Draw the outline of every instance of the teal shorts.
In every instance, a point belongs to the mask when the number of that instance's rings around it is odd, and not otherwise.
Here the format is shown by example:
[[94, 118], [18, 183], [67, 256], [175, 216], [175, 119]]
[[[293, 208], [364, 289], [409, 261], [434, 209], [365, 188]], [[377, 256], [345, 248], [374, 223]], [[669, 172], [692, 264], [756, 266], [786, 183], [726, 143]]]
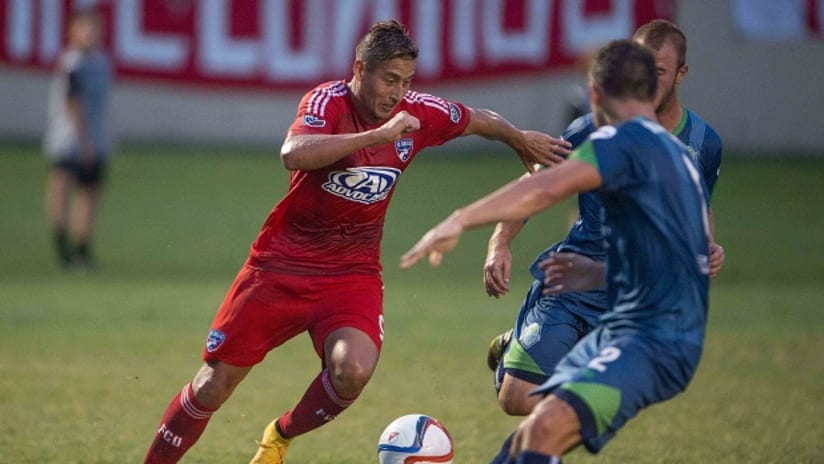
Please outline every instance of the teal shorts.
[[645, 407], [671, 398], [684, 390], [695, 372], [701, 353], [701, 346], [660, 340], [638, 333], [630, 334], [617, 334], [602, 326], [589, 334], [566, 356], [559, 363], [552, 377], [533, 393], [553, 394], [573, 407], [581, 423], [581, 442], [591, 453], [597, 453], [625, 423]]
[[504, 373], [536, 385], [544, 383], [552, 374], [557, 364], [575, 345], [579, 340], [599, 325], [599, 318], [603, 311], [588, 305], [573, 294], [546, 296], [542, 294], [543, 284], [536, 279], [529, 289], [521, 307], [515, 325], [512, 339], [505, 352], [498, 370], [498, 380], [495, 385], [500, 389], [500, 381]]

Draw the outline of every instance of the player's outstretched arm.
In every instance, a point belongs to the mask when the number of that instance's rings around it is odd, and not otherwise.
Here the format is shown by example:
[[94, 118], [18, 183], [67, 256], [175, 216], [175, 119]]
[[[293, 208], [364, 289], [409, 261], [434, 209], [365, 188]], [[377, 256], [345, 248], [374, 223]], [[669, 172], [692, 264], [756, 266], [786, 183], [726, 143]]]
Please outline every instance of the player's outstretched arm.
[[576, 253], [562, 252], [560, 253], [552, 253], [546, 260], [539, 262], [539, 268], [544, 271], [544, 285], [543, 295], [554, 295], [567, 292], [581, 292], [606, 287], [606, 263], [596, 261], [588, 257]]
[[553, 166], [564, 160], [571, 152], [569, 143], [561, 138], [555, 138], [541, 132], [521, 130], [517, 128], [496, 112], [486, 109], [476, 109], [470, 108], [470, 122], [462, 135], [478, 135], [486, 138], [503, 142], [510, 146], [517, 154], [529, 172], [533, 172], [536, 164], [547, 166]]
[[401, 258], [401, 269], [408, 269], [425, 256], [429, 256], [430, 264], [438, 267], [444, 253], [451, 251], [457, 244], [459, 238], [463, 231], [484, 225], [504, 221], [520, 220], [553, 205], [578, 192], [596, 189], [600, 186], [601, 178], [597, 169], [589, 163], [577, 160], [571, 160], [551, 169], [541, 171], [531, 176], [513, 181], [498, 190], [466, 207], [456, 211], [440, 224], [426, 233], [422, 239]]
[[336, 134], [306, 134], [294, 135], [288, 134], [281, 148], [280, 156], [285, 167], [289, 170], [309, 170], [318, 169], [329, 165], [347, 156], [360, 149], [375, 145], [394, 142], [406, 134], [420, 129], [420, 121], [405, 111], [401, 111], [388, 121], [378, 128], [358, 133]]

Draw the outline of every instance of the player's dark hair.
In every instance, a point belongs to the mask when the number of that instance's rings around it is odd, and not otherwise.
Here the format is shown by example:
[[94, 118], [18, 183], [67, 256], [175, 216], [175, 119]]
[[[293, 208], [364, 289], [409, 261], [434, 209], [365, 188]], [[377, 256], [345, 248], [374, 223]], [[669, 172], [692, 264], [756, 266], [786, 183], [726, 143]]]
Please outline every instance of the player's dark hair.
[[97, 9], [89, 6], [79, 7], [73, 8], [70, 12], [68, 19], [70, 23], [76, 20], [99, 20], [100, 15]]
[[673, 45], [678, 55], [678, 68], [682, 67], [686, 63], [687, 49], [687, 38], [677, 25], [669, 21], [662, 19], [656, 19], [640, 27], [633, 35], [632, 39], [657, 51], [668, 41]]
[[653, 54], [649, 48], [629, 40], [618, 40], [609, 43], [598, 51], [592, 63], [589, 76], [591, 81], [605, 96], [620, 99], [631, 98], [643, 101], [652, 101], [655, 95], [657, 84], [655, 61]]
[[407, 28], [396, 20], [380, 21], [373, 25], [356, 47], [356, 59], [364, 62], [367, 69], [373, 69], [377, 63], [391, 60], [397, 58], [404, 58], [417, 59], [419, 51], [409, 34]]

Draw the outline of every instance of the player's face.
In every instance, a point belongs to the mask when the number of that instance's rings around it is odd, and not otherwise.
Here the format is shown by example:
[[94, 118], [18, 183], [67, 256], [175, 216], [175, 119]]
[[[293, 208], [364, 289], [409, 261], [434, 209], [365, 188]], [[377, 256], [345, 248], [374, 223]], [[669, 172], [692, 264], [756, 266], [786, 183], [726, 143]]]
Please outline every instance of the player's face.
[[659, 50], [654, 51], [656, 65], [657, 83], [657, 89], [655, 101], [656, 113], [661, 114], [665, 113], [673, 107], [677, 102], [677, 88], [686, 73], [688, 69], [687, 65], [678, 66], [678, 54], [671, 42], [665, 41]]
[[365, 63], [358, 60], [355, 64], [355, 79], [361, 82], [356, 93], [365, 113], [364, 116], [370, 124], [389, 119], [393, 112], [404, 97], [409, 88], [416, 69], [416, 60], [409, 58], [397, 58], [384, 62], [380, 62], [371, 69], [366, 67]]
[[93, 48], [99, 43], [99, 29], [98, 20], [92, 16], [79, 16], [72, 22], [70, 30], [70, 40], [73, 45], [84, 50], [88, 50]]

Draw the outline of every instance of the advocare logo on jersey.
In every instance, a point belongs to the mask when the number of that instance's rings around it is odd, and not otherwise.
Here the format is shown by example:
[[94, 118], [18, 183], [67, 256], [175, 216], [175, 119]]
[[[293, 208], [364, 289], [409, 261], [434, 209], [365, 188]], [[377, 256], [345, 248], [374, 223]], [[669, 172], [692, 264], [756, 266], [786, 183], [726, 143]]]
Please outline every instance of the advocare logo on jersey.
[[399, 169], [388, 167], [353, 167], [343, 171], [334, 171], [329, 174], [327, 182], [322, 185], [323, 189], [332, 194], [348, 200], [366, 204], [372, 204], [386, 199], [401, 172]]

